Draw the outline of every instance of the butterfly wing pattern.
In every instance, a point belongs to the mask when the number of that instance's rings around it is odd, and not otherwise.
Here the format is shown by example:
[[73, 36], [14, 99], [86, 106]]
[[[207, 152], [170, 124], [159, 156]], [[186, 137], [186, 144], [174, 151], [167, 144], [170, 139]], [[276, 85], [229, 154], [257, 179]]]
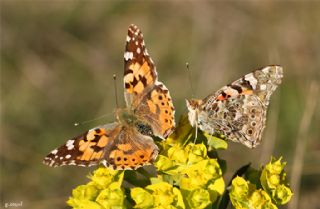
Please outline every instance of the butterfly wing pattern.
[[70, 140], [65, 144], [49, 153], [44, 160], [44, 164], [54, 167], [65, 165], [92, 166], [101, 163], [108, 167], [119, 170], [128, 169], [136, 169], [142, 166], [151, 164], [156, 158], [159, 151], [152, 138], [154, 135], [164, 139], [173, 131], [175, 126], [174, 117], [174, 108], [171, 97], [168, 90], [163, 83], [159, 82], [155, 66], [148, 53], [144, 42], [142, 33], [138, 27], [134, 25], [130, 25], [128, 31], [124, 56], [125, 67], [124, 74], [125, 97], [127, 106], [126, 108], [116, 110], [117, 122], [92, 129]]
[[202, 130], [210, 134], [214, 134], [217, 133], [226, 136], [226, 138], [235, 142], [240, 142], [250, 148], [253, 148], [260, 144], [263, 130], [264, 130], [266, 121], [266, 115], [270, 97], [281, 82], [283, 75], [283, 70], [281, 66], [268, 66], [252, 72], [226, 86], [223, 87], [215, 93], [202, 100], [194, 99], [187, 100], [188, 114], [191, 125], [199, 127]]

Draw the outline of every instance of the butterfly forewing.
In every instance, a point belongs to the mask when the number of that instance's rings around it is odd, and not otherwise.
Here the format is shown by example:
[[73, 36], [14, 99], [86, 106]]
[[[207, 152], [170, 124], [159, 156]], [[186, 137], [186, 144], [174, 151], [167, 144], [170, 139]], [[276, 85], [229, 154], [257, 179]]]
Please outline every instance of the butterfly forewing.
[[132, 25], [129, 27], [124, 56], [125, 65], [124, 74], [125, 96], [128, 107], [134, 110], [137, 116], [150, 125], [153, 131], [153, 134], [161, 138], [166, 138], [173, 130], [175, 126], [174, 115], [175, 111], [170, 93], [164, 84], [158, 80], [156, 68], [147, 51], [142, 33], [136, 26]]
[[47, 165], [54, 167], [66, 165], [71, 165], [88, 166], [97, 165], [104, 157], [107, 147], [113, 143], [114, 137], [117, 133], [117, 127], [120, 126], [116, 123], [112, 123], [104, 126], [95, 128], [88, 131], [72, 139], [68, 140], [65, 144], [54, 150], [46, 156], [43, 162]]

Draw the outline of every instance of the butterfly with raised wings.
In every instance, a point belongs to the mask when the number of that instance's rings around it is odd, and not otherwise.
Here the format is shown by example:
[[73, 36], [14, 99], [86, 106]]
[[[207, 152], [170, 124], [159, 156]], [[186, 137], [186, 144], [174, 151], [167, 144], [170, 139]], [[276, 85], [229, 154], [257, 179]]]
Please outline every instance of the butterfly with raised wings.
[[130, 25], [128, 31], [126, 42], [124, 57], [124, 92], [126, 104], [126, 108], [116, 110], [116, 122], [97, 127], [69, 140], [62, 146], [54, 150], [45, 157], [44, 164], [54, 167], [65, 165], [92, 166], [101, 163], [116, 170], [135, 169], [145, 165], [151, 164], [157, 157], [159, 150], [151, 137], [156, 136], [165, 139], [171, 134], [174, 129], [175, 125], [174, 115], [175, 111], [169, 91], [163, 83], [158, 80], [156, 68], [147, 51], [141, 30], [136, 25]]
[[261, 143], [262, 133], [265, 127], [267, 110], [271, 96], [281, 82], [283, 75], [283, 70], [281, 66], [274, 65], [272, 66], [267, 66], [261, 69], [256, 70], [231, 83], [223, 87], [219, 90], [203, 99], [191, 99], [187, 100], [188, 116], [191, 125], [204, 131], [212, 135], [217, 134], [225, 136], [228, 139], [235, 142], [239, 142], [252, 149]]

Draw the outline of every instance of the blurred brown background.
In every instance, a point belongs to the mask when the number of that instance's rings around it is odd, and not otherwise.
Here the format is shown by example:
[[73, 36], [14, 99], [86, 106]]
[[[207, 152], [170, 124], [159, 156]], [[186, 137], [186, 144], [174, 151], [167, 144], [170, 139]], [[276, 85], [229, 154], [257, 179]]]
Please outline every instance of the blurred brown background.
[[[315, 2], [279, 2], [271, 1], [221, 2], [159, 1], [155, 2], [139, 1], [80, 2], [70, 1], [2, 1], [1, 6], [1, 177], [1, 207], [10, 202], [23, 202], [23, 208], [67, 208], [65, 203], [73, 188], [87, 182], [86, 175], [95, 168], [72, 167], [50, 168], [41, 163], [44, 156], [53, 149], [70, 138], [94, 126], [114, 121], [113, 112], [115, 105], [112, 75], [117, 73], [119, 92], [122, 92], [123, 56], [125, 40], [128, 26], [132, 23], [137, 24], [143, 32], [148, 50], [156, 64], [160, 79], [169, 88], [177, 110], [176, 119], [186, 110], [184, 99], [191, 96], [185, 63], [189, 61], [196, 97], [202, 98], [226, 84], [255, 69], [270, 64], [279, 64], [283, 66], [285, 75], [283, 83], [271, 98], [267, 124], [262, 145], [252, 151], [239, 144], [229, 143], [229, 149], [220, 154], [229, 162], [227, 178], [240, 166], [250, 161], [256, 167], [267, 162], [272, 154], [278, 157], [282, 155], [287, 162], [287, 170], [294, 184], [298, 185], [301, 178], [301, 189], [294, 191], [297, 202], [293, 203], [290, 208], [319, 208], [320, 186], [320, 134], [319, 130], [320, 114], [319, 100], [320, 62], [320, 4]], [[74, 122], [95, 118], [109, 113], [110, 115], [100, 120], [78, 127], [73, 126]], [[120, 103], [124, 105], [123, 95], [119, 93]]]

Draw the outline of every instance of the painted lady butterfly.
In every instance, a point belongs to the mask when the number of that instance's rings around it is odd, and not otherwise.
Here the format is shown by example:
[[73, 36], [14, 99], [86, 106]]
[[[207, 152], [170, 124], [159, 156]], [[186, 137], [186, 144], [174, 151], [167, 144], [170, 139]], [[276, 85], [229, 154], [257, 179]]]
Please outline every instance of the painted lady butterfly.
[[187, 106], [189, 111], [188, 116], [191, 125], [198, 127], [202, 130], [210, 134], [218, 133], [235, 142], [240, 142], [250, 148], [253, 148], [260, 144], [262, 133], [265, 127], [266, 119], [266, 114], [270, 97], [280, 83], [283, 76], [283, 70], [281, 66], [268, 66], [250, 73], [228, 85], [223, 87], [218, 91], [202, 100], [196, 99], [191, 99], [187, 100]]
[[134, 169], [152, 163], [157, 156], [159, 151], [151, 136], [157, 136], [161, 138], [166, 138], [173, 130], [175, 126], [174, 115], [174, 108], [171, 97], [168, 90], [162, 82], [158, 81], [158, 78], [155, 66], [146, 49], [142, 32], [134, 25], [130, 25], [128, 31], [124, 56], [124, 80], [126, 108], [116, 110], [116, 115], [117, 121], [113, 123], [94, 128], [77, 137], [67, 141], [64, 145], [52, 151], [44, 160], [44, 164], [55, 167], [65, 165], [92, 166], [100, 163], [118, 170], [127, 169]]

